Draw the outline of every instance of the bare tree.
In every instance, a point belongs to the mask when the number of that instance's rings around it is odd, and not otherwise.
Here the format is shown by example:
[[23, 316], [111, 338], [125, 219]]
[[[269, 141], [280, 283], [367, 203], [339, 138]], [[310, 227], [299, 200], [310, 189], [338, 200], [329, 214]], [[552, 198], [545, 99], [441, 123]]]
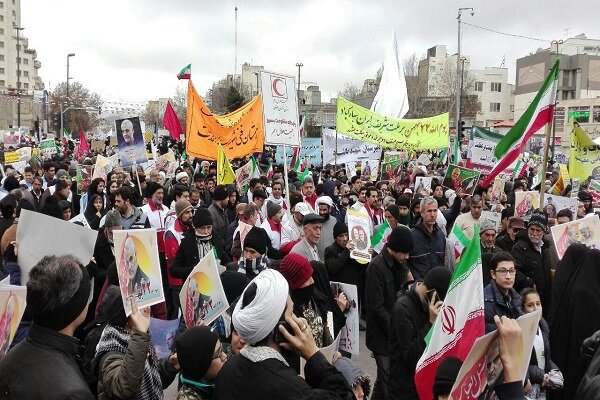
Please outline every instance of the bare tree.
[[159, 107], [159, 101], [149, 101], [141, 115], [141, 119], [148, 125], [153, 125], [159, 127], [162, 123]]
[[461, 91], [461, 116], [471, 119], [474, 119], [480, 110], [480, 103], [472, 100], [474, 96], [476, 100], [475, 91], [475, 76], [469, 73], [468, 68], [464, 69], [462, 79], [462, 87], [457, 87], [456, 65], [452, 63], [448, 60], [440, 72], [435, 77], [432, 83], [434, 84], [437, 91], [436, 95], [449, 98], [449, 108], [443, 112], [450, 112], [452, 115], [456, 108], [456, 97], [457, 91]]
[[419, 73], [419, 67], [420, 59], [425, 57], [420, 58], [414, 53], [404, 61], [404, 72], [406, 81], [407, 93], [409, 104], [409, 111], [407, 115], [409, 117], [416, 117], [422, 115], [419, 109], [420, 103], [419, 99], [424, 96], [426, 96], [427, 88], [427, 78], [424, 73]]
[[357, 86], [349, 82], [344, 83], [344, 88], [342, 91], [338, 92], [338, 95], [343, 97], [348, 100], [354, 100], [360, 97], [361, 95], [361, 89]]
[[182, 126], [185, 130], [186, 123], [187, 109], [187, 86], [185, 89], [178, 87], [176, 91], [174, 96], [169, 99], [179, 119]]
[[[86, 88], [80, 82], [74, 82], [69, 84], [69, 97], [67, 100], [66, 91], [66, 82], [61, 82], [56, 87], [52, 93], [51, 113], [56, 114], [60, 113], [60, 106], [62, 103], [64, 109], [68, 109], [64, 114], [64, 128], [68, 130], [72, 133], [77, 133], [81, 131], [88, 131], [93, 128], [98, 126], [100, 122], [99, 116], [103, 102], [100, 96]], [[54, 127], [56, 131], [60, 131], [59, 123]]]

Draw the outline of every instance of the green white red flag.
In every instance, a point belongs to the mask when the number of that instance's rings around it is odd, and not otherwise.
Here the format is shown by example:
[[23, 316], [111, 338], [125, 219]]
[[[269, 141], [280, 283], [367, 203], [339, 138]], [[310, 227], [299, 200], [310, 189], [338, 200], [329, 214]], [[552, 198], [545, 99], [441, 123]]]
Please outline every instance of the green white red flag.
[[526, 144], [533, 135], [551, 122], [554, 114], [556, 95], [557, 80], [559, 69], [559, 60], [558, 58], [545, 80], [541, 88], [533, 100], [524, 113], [501, 141], [497, 145], [494, 153], [495, 157], [499, 160], [492, 170], [481, 182], [483, 187], [488, 187], [497, 175], [503, 171], [522, 154]]
[[432, 390], [436, 371], [442, 360], [448, 356], [454, 356], [464, 362], [476, 339], [484, 334], [484, 303], [482, 285], [481, 253], [479, 239], [479, 227], [475, 225], [475, 230], [473, 238], [469, 243], [454, 272], [443, 305], [435, 322], [427, 337], [427, 347], [416, 366], [415, 381], [420, 400], [430, 400], [434, 397]]
[[184, 79], [190, 79], [191, 77], [191, 64], [189, 64], [183, 68], [182, 69], [177, 75], [177, 77], [179, 80]]
[[448, 240], [452, 245], [453, 252], [455, 261], [458, 262], [462, 254], [464, 249], [469, 245], [470, 241], [469, 239], [462, 231], [457, 225], [454, 225], [452, 230], [449, 236], [448, 235]]
[[386, 218], [383, 223], [379, 229], [371, 239], [371, 246], [375, 252], [380, 253], [384, 246], [387, 242], [388, 237], [392, 230]]

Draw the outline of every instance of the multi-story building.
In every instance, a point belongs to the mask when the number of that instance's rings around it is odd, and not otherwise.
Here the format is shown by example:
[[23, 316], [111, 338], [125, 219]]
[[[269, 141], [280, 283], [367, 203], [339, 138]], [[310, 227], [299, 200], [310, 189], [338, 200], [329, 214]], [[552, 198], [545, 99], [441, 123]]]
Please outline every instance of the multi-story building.
[[496, 123], [501, 121], [512, 120], [514, 113], [514, 85], [507, 83], [508, 79], [508, 72], [507, 68], [493, 67], [486, 67], [482, 70], [470, 70], [469, 72], [473, 81], [468, 83], [473, 85], [474, 94], [476, 94], [481, 104], [480, 110], [477, 114], [475, 124], [479, 126], [491, 127]]
[[43, 119], [43, 100], [46, 96], [40, 96], [39, 91], [44, 90], [44, 85], [37, 72], [41, 67], [41, 63], [37, 58], [37, 51], [29, 47], [29, 42], [21, 25], [21, 0], [2, 0], [0, 4], [0, 130], [17, 125], [17, 94], [19, 95], [21, 105], [20, 110], [21, 126], [27, 126], [33, 129], [34, 121]]
[[[550, 48], [539, 49], [534, 53], [517, 60], [515, 94], [515, 119], [519, 118], [525, 111], [541, 87], [549, 71], [558, 57], [560, 61], [560, 69], [558, 77], [555, 118], [555, 128], [556, 141], [561, 143], [563, 147], [568, 147], [570, 131], [569, 122], [569, 114], [577, 116], [589, 131], [600, 131], [600, 117], [596, 116], [600, 111], [600, 63], [600, 40], [586, 38], [584, 34], [565, 40], [562, 44], [554, 42]], [[544, 135], [540, 130], [537, 135]]]

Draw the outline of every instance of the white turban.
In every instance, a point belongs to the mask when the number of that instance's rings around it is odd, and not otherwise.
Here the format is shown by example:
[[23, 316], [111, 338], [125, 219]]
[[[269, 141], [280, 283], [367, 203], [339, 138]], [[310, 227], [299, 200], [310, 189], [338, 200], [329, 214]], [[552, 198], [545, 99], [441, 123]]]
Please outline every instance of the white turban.
[[316, 203], [316, 207], [320, 206], [319, 205], [319, 204], [323, 204], [329, 206], [330, 208], [333, 206], [333, 202], [331, 198], [328, 196], [324, 195], [322, 196], [317, 198]]
[[176, 181], [178, 182], [182, 179], [186, 177], [188, 177], [187, 173], [183, 171], [179, 172], [176, 176]]
[[254, 283], [257, 288], [255, 297], [249, 304], [242, 308], [242, 304], [245, 292], [249, 289], [247, 286], [237, 303], [233, 312], [232, 319], [233, 325], [240, 337], [246, 342], [252, 345], [265, 338], [273, 331], [277, 324], [286, 307], [289, 287], [288, 283], [281, 273], [271, 269], [267, 269], [262, 272], [252, 280], [250, 284]]

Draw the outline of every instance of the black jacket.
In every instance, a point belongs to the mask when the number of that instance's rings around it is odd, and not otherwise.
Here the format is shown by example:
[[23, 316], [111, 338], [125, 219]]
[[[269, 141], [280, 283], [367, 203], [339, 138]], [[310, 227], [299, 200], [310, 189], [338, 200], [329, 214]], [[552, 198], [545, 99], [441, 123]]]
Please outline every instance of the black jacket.
[[510, 252], [511, 252], [513, 247], [516, 242], [511, 239], [509, 234], [506, 232], [502, 233], [504, 234], [499, 235], [496, 239], [495, 245], [499, 248], [505, 251]]
[[78, 400], [80, 399], [93, 400], [94, 398], [77, 364], [76, 359], [79, 343], [76, 339], [42, 327], [32, 324], [27, 339], [15, 346], [0, 363], [0, 399]]
[[429, 312], [428, 307], [421, 298], [417, 290], [417, 285], [413, 285], [406, 295], [399, 298], [394, 306], [391, 318], [390, 347], [389, 353], [390, 361], [390, 372], [388, 393], [390, 400], [418, 400], [414, 379], [417, 363], [426, 348], [425, 338], [432, 325], [429, 320]]
[[[194, 230], [190, 230], [184, 234], [175, 257], [171, 265], [171, 275], [175, 278], [180, 278], [185, 280], [193, 269], [200, 261], [195, 232]], [[226, 265], [231, 261], [227, 255], [222, 250], [217, 247], [214, 247], [220, 260], [222, 265]]]
[[534, 283], [536, 289], [540, 295], [541, 300], [544, 307], [544, 315], [546, 315], [546, 310], [549, 310], [551, 294], [551, 273], [550, 268], [551, 264], [549, 250], [549, 242], [543, 241], [541, 253], [536, 250], [528, 237], [518, 239], [511, 252], [516, 262], [515, 266], [517, 271], [514, 288], [518, 292], [527, 287], [533, 287]]
[[352, 400], [353, 395], [351, 390], [342, 374], [331, 365], [319, 351], [307, 361], [305, 368], [305, 380], [298, 376], [294, 369], [286, 366], [279, 360], [271, 358], [258, 362], [253, 362], [240, 355], [233, 357], [226, 362], [218, 375], [212, 399], [217, 400], [261, 400], [265, 399], [292, 400], [317, 399], [321, 400], [338, 399]]
[[484, 289], [485, 332], [488, 333], [497, 329], [494, 319], [494, 315], [502, 316], [506, 316], [512, 319], [515, 319], [522, 315], [521, 306], [522, 302], [519, 294], [514, 289], [510, 289], [506, 301], [498, 288], [495, 281], [492, 280]]
[[356, 285], [358, 286], [359, 284], [361, 274], [365, 266], [350, 257], [350, 252], [347, 248], [343, 248], [334, 242], [333, 244], [325, 248], [324, 257], [325, 255], [325, 265], [331, 281], [339, 282]]
[[446, 247], [446, 237], [443, 231], [435, 224], [431, 236], [426, 230], [421, 221], [412, 230], [412, 235], [414, 243], [414, 248], [410, 253], [410, 257], [408, 261], [409, 267], [415, 280], [422, 280], [428, 271], [433, 268], [439, 266], [444, 266], [445, 253]]
[[366, 306], [366, 321], [367, 325], [366, 334], [366, 344], [369, 349], [376, 354], [387, 355], [389, 350], [389, 336], [391, 313], [398, 296], [403, 293], [407, 282], [408, 268], [405, 264], [398, 264], [387, 251], [387, 246], [385, 246], [380, 254], [371, 261], [367, 270], [367, 276], [365, 302]]
[[529, 378], [532, 383], [541, 385], [544, 379], [544, 375], [553, 369], [558, 369], [558, 367], [551, 359], [550, 353], [549, 334], [550, 334], [548, 324], [542, 317], [539, 323], [540, 332], [541, 330], [544, 346], [544, 352], [545, 368], [541, 369], [538, 365], [536, 351], [533, 347], [529, 368], [528, 366], [528, 374]]

